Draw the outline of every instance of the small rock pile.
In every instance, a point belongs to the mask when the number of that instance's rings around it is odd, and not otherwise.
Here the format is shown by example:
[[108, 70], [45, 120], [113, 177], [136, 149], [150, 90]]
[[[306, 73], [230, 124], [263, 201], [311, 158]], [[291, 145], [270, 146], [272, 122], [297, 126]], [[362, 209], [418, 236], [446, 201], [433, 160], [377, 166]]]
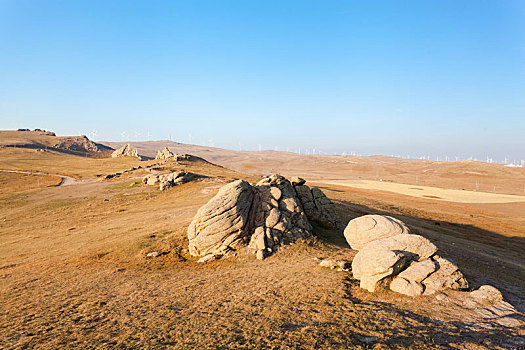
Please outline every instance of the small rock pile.
[[204, 176], [193, 173], [182, 171], [176, 171], [168, 174], [149, 174], [142, 178], [142, 183], [149, 185], [159, 185], [159, 190], [163, 191], [175, 186], [195, 180]]
[[130, 173], [137, 170], [142, 169], [142, 166], [136, 166], [138, 167], [133, 167], [129, 169], [125, 170], [121, 172], [117, 172], [104, 176], [104, 179], [107, 180], [117, 177], [118, 177], [123, 174]]
[[430, 295], [448, 288], [461, 290], [468, 288], [468, 282], [455, 264], [449, 260], [437, 255], [437, 247], [424, 237], [410, 233], [407, 227], [399, 220], [387, 216], [371, 215], [366, 215], [350, 221], [345, 231], [345, 237], [352, 248], [359, 250], [352, 263], [352, 272], [354, 277], [360, 281], [360, 287], [372, 292], [381, 284], [387, 284], [392, 291], [411, 296]]
[[132, 148], [130, 144], [128, 144], [116, 150], [112, 153], [112, 158], [123, 157], [135, 157], [139, 159], [140, 161], [143, 158], [139, 155], [137, 150]]
[[178, 162], [181, 161], [200, 161], [208, 163], [205, 159], [193, 155], [187, 154], [175, 154], [170, 151], [167, 147], [164, 147], [164, 149], [158, 151], [156, 156], [155, 159], [158, 160], [169, 160]]
[[[326, 224], [330, 225], [338, 223], [334, 204], [321, 192], [304, 185], [305, 181], [301, 179], [295, 179], [291, 182], [282, 176], [275, 174], [262, 180], [254, 186], [243, 180], [238, 180], [224, 186], [219, 191], [207, 204], [200, 208], [188, 228], [189, 251], [192, 256], [217, 255], [223, 255], [246, 245], [259, 259], [263, 259], [276, 251], [279, 246], [291, 244], [298, 239], [312, 238], [312, 227], [309, 220], [318, 220], [328, 218]], [[311, 206], [309, 212], [304, 209], [306, 205]]]

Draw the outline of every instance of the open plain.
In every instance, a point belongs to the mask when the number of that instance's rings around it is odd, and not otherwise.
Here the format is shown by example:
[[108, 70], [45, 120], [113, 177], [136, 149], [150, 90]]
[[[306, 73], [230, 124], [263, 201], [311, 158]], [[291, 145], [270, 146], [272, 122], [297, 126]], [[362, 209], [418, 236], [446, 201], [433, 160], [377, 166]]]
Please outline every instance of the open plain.
[[[484, 284], [495, 285], [516, 309], [516, 319], [524, 321], [525, 303], [525, 169], [475, 162], [435, 162], [382, 157], [302, 155], [277, 151], [241, 152], [162, 141], [131, 143], [146, 160], [131, 157], [111, 158], [93, 152], [65, 151], [56, 147], [55, 137], [15, 132], [0, 135], [0, 347], [8, 349], [29, 348], [261, 348], [364, 348], [492, 349], [525, 347], [525, 328], [496, 325], [482, 327], [483, 317], [457, 302], [456, 291], [445, 292], [445, 300], [433, 296], [407, 297], [383, 288], [373, 294], [361, 289], [351, 273], [319, 268], [317, 258], [352, 259], [356, 252], [349, 247], [341, 230], [314, 224], [314, 238], [295, 242], [262, 261], [244, 251], [204, 265], [188, 254], [187, 227], [198, 209], [217, 193], [220, 187], [238, 178], [254, 183], [270, 173], [304, 177], [309, 185], [319, 187], [335, 204], [342, 223], [366, 214], [385, 214], [403, 220], [413, 232], [430, 239], [443, 254], [456, 262], [474, 290]], [[153, 170], [159, 172], [180, 170], [201, 174], [202, 178], [162, 191], [142, 183], [142, 178]], [[160, 161], [153, 159], [156, 152], [166, 146], [175, 153], [188, 153], [207, 160]], [[115, 149], [123, 144], [104, 143]]]

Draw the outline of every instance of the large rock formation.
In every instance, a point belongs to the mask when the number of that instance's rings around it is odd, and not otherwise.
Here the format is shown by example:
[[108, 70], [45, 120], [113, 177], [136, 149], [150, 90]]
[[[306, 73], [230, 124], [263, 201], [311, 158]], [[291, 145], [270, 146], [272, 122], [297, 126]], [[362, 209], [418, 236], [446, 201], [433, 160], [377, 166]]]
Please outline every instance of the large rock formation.
[[401, 234], [405, 234], [409, 233], [408, 227], [401, 221], [395, 218], [389, 216], [373, 215], [364, 215], [350, 221], [344, 231], [344, 236], [352, 249], [359, 250], [363, 248], [367, 243], [378, 240]]
[[166, 160], [174, 157], [175, 156], [167, 147], [163, 147], [165, 148], [161, 151], [160, 149], [157, 153], [155, 160]]
[[390, 237], [372, 241], [364, 245], [354, 258], [352, 265], [353, 276], [360, 281], [360, 287], [372, 292], [381, 284], [389, 285], [390, 290], [410, 296], [429, 295], [448, 288], [453, 289], [465, 289], [469, 287], [467, 281], [454, 263], [437, 255], [437, 247], [424, 237], [413, 234], [403, 233]]
[[254, 188], [257, 194], [255, 208], [253, 233], [249, 244], [249, 248], [256, 253], [258, 258], [261, 259], [271, 254], [276, 250], [278, 246], [291, 243], [297, 239], [312, 238], [311, 226], [294, 189], [290, 182], [282, 176], [277, 175], [273, 175], [268, 178], [261, 180]]
[[[326, 209], [334, 206], [326, 197], [321, 201], [323, 205], [317, 208], [316, 216], [309, 217], [304, 209], [304, 205], [296, 187], [301, 187], [300, 191], [306, 192], [302, 184], [294, 187], [287, 179], [279, 175], [272, 175], [253, 186], [245, 181], [238, 180], [223, 187], [215, 197], [199, 210], [188, 228], [189, 248], [190, 253], [195, 256], [200, 256], [208, 254], [222, 254], [246, 244], [252, 252], [256, 254], [258, 259], [263, 259], [277, 250], [279, 246], [290, 244], [296, 240], [312, 237], [312, 227], [308, 219], [316, 220], [323, 218], [331, 218], [329, 224], [337, 221], [335, 210], [327, 212]], [[316, 194], [316, 198], [323, 198], [323, 196]], [[308, 192], [313, 193], [309, 188]], [[315, 199], [311, 202], [315, 204]]]
[[139, 160], [143, 159], [139, 155], [137, 150], [133, 149], [132, 148], [130, 144], [128, 144], [116, 150], [112, 153], [112, 158], [123, 157], [135, 157], [139, 159]]

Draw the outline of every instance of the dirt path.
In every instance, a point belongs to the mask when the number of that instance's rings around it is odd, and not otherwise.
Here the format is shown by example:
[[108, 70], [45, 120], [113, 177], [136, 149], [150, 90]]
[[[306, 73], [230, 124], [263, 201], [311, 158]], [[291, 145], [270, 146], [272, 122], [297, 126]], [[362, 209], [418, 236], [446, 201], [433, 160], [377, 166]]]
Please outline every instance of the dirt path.
[[63, 181], [57, 186], [64, 186], [73, 185], [81, 182], [84, 183], [87, 181], [81, 181], [77, 180], [74, 178], [67, 176], [59, 174], [54, 174], [38, 172], [17, 171], [13, 170], [0, 170], [0, 172], [17, 173], [24, 174], [37, 175], [41, 175], [43, 176], [48, 175], [60, 177]]

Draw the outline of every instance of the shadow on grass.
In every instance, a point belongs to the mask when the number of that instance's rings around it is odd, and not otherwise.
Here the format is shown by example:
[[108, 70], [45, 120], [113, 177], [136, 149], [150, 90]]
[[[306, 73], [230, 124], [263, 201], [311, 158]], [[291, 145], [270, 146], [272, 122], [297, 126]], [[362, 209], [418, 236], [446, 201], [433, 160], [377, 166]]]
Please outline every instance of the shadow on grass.
[[452, 344], [456, 345], [461, 344], [467, 345], [477, 344], [489, 349], [502, 347], [519, 348], [525, 345], [525, 339], [516, 337], [516, 330], [493, 324], [492, 328], [484, 329], [473, 327], [473, 325], [462, 321], [455, 321], [445, 322], [427, 317], [399, 307], [388, 302], [378, 301], [362, 300], [354, 295], [353, 290], [359, 289], [359, 282], [347, 275], [343, 282], [345, 298], [352, 305], [359, 317], [365, 318], [372, 314], [378, 317], [377, 328], [372, 324], [367, 324], [363, 332], [375, 331], [384, 334], [383, 338], [375, 340], [374, 343], [385, 345], [389, 347], [409, 347], [414, 344], [428, 344], [430, 348], [449, 348]]
[[[385, 211], [371, 208], [366, 206], [345, 201], [340, 201], [334, 200], [339, 213], [343, 220], [344, 226], [352, 219], [369, 214], [388, 215], [400, 219], [408, 225], [412, 233], [418, 234], [425, 236], [425, 230], [429, 230], [434, 232], [459, 238], [487, 245], [505, 250], [506, 253], [513, 252], [518, 259], [523, 260], [523, 251], [525, 251], [525, 237], [509, 237], [474, 226], [445, 221], [435, 220], [417, 217], [405, 214], [395, 213]], [[325, 232], [321, 231], [321, 235], [329, 242], [337, 245], [341, 247], [348, 247], [345, 238], [338, 232]], [[396, 207], [391, 209], [398, 210]]]

